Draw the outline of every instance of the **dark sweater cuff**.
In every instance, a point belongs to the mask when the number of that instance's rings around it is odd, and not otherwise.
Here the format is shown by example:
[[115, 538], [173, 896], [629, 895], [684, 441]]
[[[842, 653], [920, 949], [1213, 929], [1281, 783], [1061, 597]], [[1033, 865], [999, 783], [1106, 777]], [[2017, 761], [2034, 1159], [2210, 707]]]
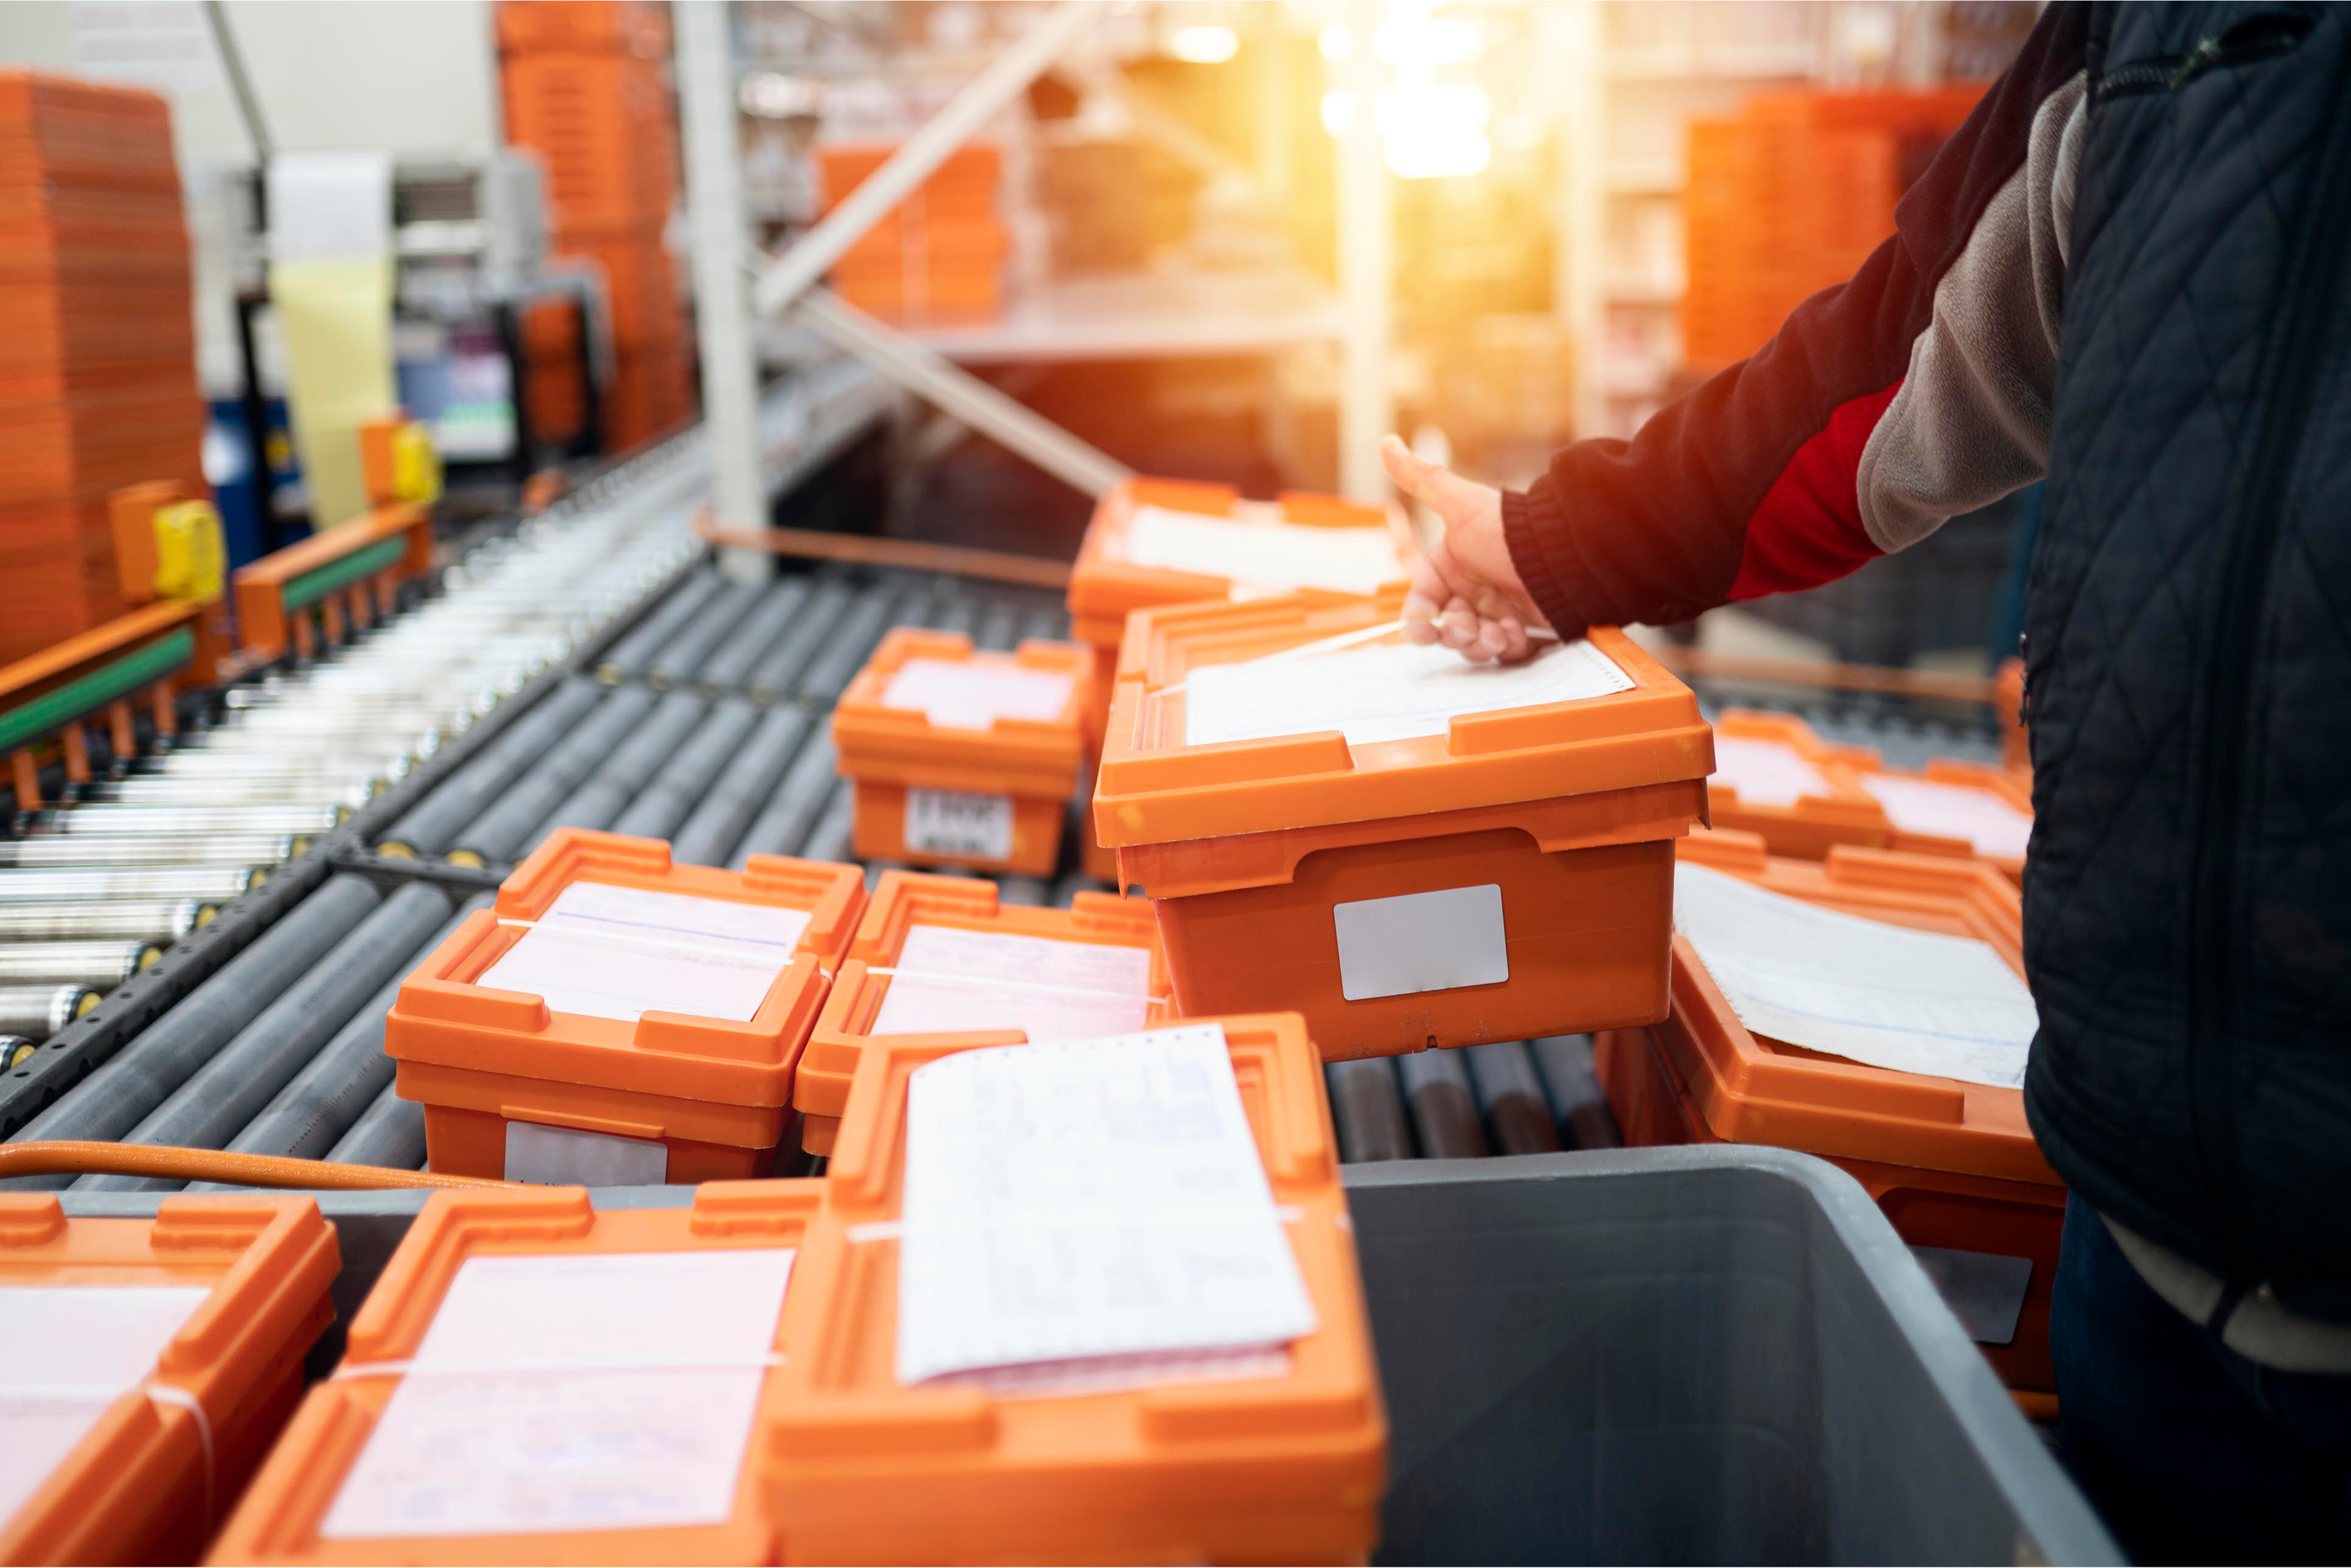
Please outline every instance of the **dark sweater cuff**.
[[1564, 639], [1581, 635], [1588, 624], [1586, 615], [1569, 595], [1562, 578], [1552, 568], [1553, 552], [1563, 543], [1566, 521], [1547, 484], [1540, 480], [1526, 493], [1504, 491], [1501, 497], [1504, 538], [1513, 565], [1540, 614]]

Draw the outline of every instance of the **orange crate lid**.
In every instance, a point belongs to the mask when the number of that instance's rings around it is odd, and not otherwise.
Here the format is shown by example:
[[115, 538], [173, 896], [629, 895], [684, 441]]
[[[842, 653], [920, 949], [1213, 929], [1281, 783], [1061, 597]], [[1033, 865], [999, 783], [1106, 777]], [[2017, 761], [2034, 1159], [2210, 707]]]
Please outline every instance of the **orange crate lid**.
[[1093, 679], [1092, 654], [1076, 644], [1029, 641], [1010, 653], [975, 650], [967, 635], [900, 627], [887, 634], [836, 704], [831, 730], [843, 777], [928, 789], [1066, 800], [1074, 789], [1082, 753], [1081, 730]]
[[1941, 758], [1930, 759], [1922, 770], [1912, 772], [1884, 767], [1871, 751], [1855, 747], [1852, 752], [1857, 785], [1879, 802], [1892, 826], [1887, 847], [1921, 853], [1973, 856], [1997, 867], [2012, 881], [2021, 882], [2033, 814], [2030, 776], [2004, 767]]
[[1715, 827], [1760, 833], [1775, 853], [1817, 859], [1834, 842], [1885, 848], [1892, 831], [1880, 804], [1857, 783], [1848, 756], [1824, 744], [1804, 721], [1788, 715], [1726, 708], [1715, 719], [1716, 771], [1708, 783], [1709, 818]]
[[1387, 624], [1401, 615], [1401, 586], [1373, 599], [1278, 598], [1245, 603], [1204, 603], [1137, 611], [1129, 619], [1094, 805], [1100, 842], [1120, 848], [1395, 818], [1701, 780], [1713, 769], [1711, 735], [1688, 688], [1616, 629], [1594, 628], [1590, 650], [1620, 674], [1625, 687], [1607, 695], [1454, 716], [1446, 733], [1350, 744], [1339, 728], [1201, 745], [1186, 742], [1189, 682], [1200, 670], [1248, 662]]
[[[1676, 935], [1669, 1019], [1655, 1030], [1711, 1134], [1725, 1140], [1789, 1147], [1824, 1155], [2033, 1183], [2057, 1183], [2026, 1124], [2021, 1090], [1896, 1071], [1755, 1036], [1740, 1020], [1687, 937]], [[1838, 846], [1819, 862], [1769, 856], [1753, 834], [1695, 832], [1677, 845], [1677, 859], [1722, 872], [1791, 898], [1896, 925], [1980, 940], [2022, 978], [2021, 903], [2015, 887], [1988, 865], [1954, 858]]]
[[[793, 1071], [826, 989], [826, 975], [842, 957], [865, 899], [862, 873], [853, 866], [754, 855], [740, 873], [673, 863], [666, 841], [564, 828], [549, 837], [502, 883], [494, 908], [472, 915], [408, 977], [387, 1019], [386, 1052], [396, 1060], [479, 1074], [491, 1082], [522, 1080], [592, 1087], [664, 1100], [757, 1107], [789, 1106]], [[661, 894], [806, 917], [780, 968], [747, 1019], [655, 1009], [632, 1019], [557, 1009], [539, 995], [483, 984], [494, 967], [542, 928], [562, 935], [622, 932], [627, 942], [645, 943], [642, 897], [566, 897], [581, 885], [619, 891], [625, 895]], [[681, 954], [726, 945], [707, 909], [687, 911], [704, 926], [673, 939]], [[760, 946], [782, 945], [778, 928], [755, 934]], [[712, 977], [712, 983], [741, 988], [741, 977]], [[559, 993], [558, 1000], [598, 1000], [583, 992]]]
[[996, 882], [893, 871], [882, 875], [812, 1034], [797, 1079], [794, 1103], [804, 1113], [838, 1118], [845, 1107], [856, 1066], [868, 1045], [905, 1041], [962, 1045], [995, 1045], [1130, 1033], [1173, 1018], [1169, 980], [1155, 917], [1143, 901], [1080, 891], [1067, 909], [1002, 904]]
[[[1087, 641], [1115, 647], [1126, 615], [1136, 608], [1311, 590], [1348, 595], [1372, 592], [1408, 580], [1414, 555], [1384, 510], [1326, 496], [1293, 492], [1270, 504], [1244, 501], [1231, 486], [1137, 477], [1117, 486], [1099, 501], [1072, 569], [1068, 599], [1076, 635]], [[1234, 531], [1229, 544], [1217, 540], [1212, 518], [1256, 527], [1350, 530], [1345, 546], [1278, 561], [1260, 554], [1260, 570], [1280, 575], [1249, 576], [1249, 556], [1272, 541], [1311, 545], [1311, 538]], [[1155, 528], [1172, 513], [1177, 525], [1189, 517], [1205, 520], [1190, 528]], [[1380, 570], [1380, 538], [1395, 559], [1392, 573]], [[1144, 537], [1136, 538], [1137, 517], [1144, 520]]]
[[[596, 1396], [595, 1383], [623, 1375], [646, 1394], [650, 1420], [677, 1416], [677, 1385], [654, 1407], [665, 1352], [671, 1376], [728, 1402], [776, 1377], [757, 1357], [682, 1370], [663, 1317], [645, 1319], [633, 1343], [612, 1345], [614, 1301], [644, 1292], [643, 1268], [679, 1270], [678, 1286], [754, 1295], [773, 1279], [764, 1255], [802, 1249], [804, 1232], [823, 1201], [820, 1181], [705, 1183], [691, 1207], [594, 1210], [584, 1188], [437, 1193], [427, 1202], [351, 1323], [342, 1368], [311, 1392], [214, 1545], [213, 1561], [237, 1563], [758, 1563], [776, 1561], [774, 1532], [757, 1501], [755, 1469], [670, 1420], [667, 1430]], [[514, 1384], [537, 1384], [547, 1411], [538, 1430], [489, 1432], [479, 1450], [497, 1479], [517, 1484], [526, 1460], [531, 1504], [574, 1528], [508, 1515], [496, 1532], [464, 1528], [496, 1512], [500, 1498], [456, 1490], [432, 1500], [453, 1514], [448, 1529], [403, 1535], [350, 1534], [423, 1490], [393, 1468], [394, 1452], [367, 1458], [380, 1432], [395, 1447], [430, 1433], [431, 1404], [386, 1417], [462, 1278], [464, 1329], [476, 1326], [499, 1286], [535, 1305], [538, 1340], [517, 1348], [492, 1341], [479, 1359], [504, 1364], [506, 1388], [493, 1390], [484, 1407], [516, 1409]], [[789, 1352], [781, 1320], [763, 1330], [748, 1312], [728, 1327], [730, 1339], [757, 1338], [769, 1357]], [[708, 1514], [715, 1492], [721, 1516], [705, 1522], [617, 1527], [594, 1521]], [[575, 1429], [587, 1435], [557, 1463], [539, 1463], [533, 1449], [561, 1448]], [[794, 1259], [787, 1300], [810, 1288], [806, 1265]], [[583, 1363], [603, 1368], [595, 1376], [561, 1378], [558, 1368]], [[701, 1485], [678, 1483], [674, 1469], [683, 1453]], [[352, 1510], [333, 1537], [323, 1533], [340, 1503]], [[743, 1447], [753, 1443], [750, 1400], [744, 1400]], [[711, 1473], [731, 1463], [735, 1473], [722, 1489]], [[735, 1358], [745, 1345], [709, 1353]]]
[[[180, 1196], [162, 1198], [154, 1218], [68, 1218], [55, 1194], [0, 1194], [0, 1291], [24, 1293], [8, 1312], [18, 1411], [40, 1424], [10, 1427], [8, 1509], [0, 1523], [0, 1557], [9, 1562], [187, 1562], [201, 1551], [207, 1530], [207, 1475], [212, 1496], [232, 1498], [266, 1448], [300, 1386], [302, 1359], [333, 1316], [329, 1292], [340, 1266], [336, 1236], [312, 1198], [258, 1195]], [[89, 1325], [92, 1354], [83, 1355], [35, 1324], [37, 1307]], [[84, 1385], [122, 1385], [119, 1396], [37, 1400], [40, 1376]], [[74, 1306], [45, 1292], [73, 1292]]]
[[918, 1066], [970, 1047], [941, 1041], [875, 1040], [862, 1057], [829, 1174], [829, 1205], [808, 1238], [809, 1284], [788, 1301], [786, 1337], [794, 1353], [770, 1386], [758, 1462], [789, 1562], [1217, 1561], [1362, 1561], [1374, 1542], [1384, 1469], [1385, 1426], [1318, 1052], [1295, 1013], [1194, 1020], [1221, 1025], [1249, 1124], [1318, 1322], [1314, 1332], [1290, 1343], [1287, 1375], [1059, 1396], [1006, 1396], [979, 1385], [903, 1386], [896, 1380], [898, 1220], [903, 1212], [908, 1078]]

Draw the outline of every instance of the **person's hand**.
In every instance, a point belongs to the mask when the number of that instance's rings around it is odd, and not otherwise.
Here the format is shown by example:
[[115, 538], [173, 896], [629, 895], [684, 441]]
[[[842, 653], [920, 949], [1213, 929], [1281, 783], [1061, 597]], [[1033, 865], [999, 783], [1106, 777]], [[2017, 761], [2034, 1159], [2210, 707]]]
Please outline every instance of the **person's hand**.
[[1533, 652], [1528, 628], [1545, 625], [1511, 562], [1504, 535], [1499, 491], [1460, 476], [1415, 455], [1395, 434], [1384, 439], [1381, 455], [1390, 477], [1399, 488], [1430, 508], [1443, 523], [1444, 532], [1415, 575], [1404, 604], [1405, 634], [1409, 642], [1424, 645], [1443, 643], [1473, 663], [1520, 661]]

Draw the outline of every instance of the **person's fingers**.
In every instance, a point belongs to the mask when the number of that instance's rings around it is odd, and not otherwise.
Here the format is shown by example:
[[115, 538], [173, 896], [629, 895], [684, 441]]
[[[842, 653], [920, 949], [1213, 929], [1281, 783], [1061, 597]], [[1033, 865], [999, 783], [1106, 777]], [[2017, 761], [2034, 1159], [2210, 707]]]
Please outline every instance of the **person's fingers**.
[[1437, 622], [1447, 602], [1454, 596], [1440, 570], [1433, 561], [1424, 560], [1414, 573], [1401, 610], [1407, 641], [1424, 645], [1438, 641]]
[[1456, 598], [1447, 604], [1441, 620], [1442, 639], [1447, 646], [1458, 650], [1466, 650], [1475, 645], [1481, 622], [1474, 609], [1466, 600]]
[[1399, 437], [1392, 434], [1382, 440], [1381, 455], [1388, 475], [1398, 487], [1434, 510], [1450, 526], [1476, 511], [1482, 487], [1413, 454]]

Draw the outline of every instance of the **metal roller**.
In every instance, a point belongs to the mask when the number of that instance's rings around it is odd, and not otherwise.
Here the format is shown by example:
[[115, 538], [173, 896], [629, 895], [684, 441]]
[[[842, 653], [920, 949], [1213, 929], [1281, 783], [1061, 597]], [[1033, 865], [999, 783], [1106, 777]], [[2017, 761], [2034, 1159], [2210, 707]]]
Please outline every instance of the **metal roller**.
[[986, 650], [1010, 651], [1019, 641], [1019, 612], [1009, 603], [998, 602], [988, 606], [981, 616], [973, 635], [976, 647]]
[[151, 776], [129, 778], [84, 792], [83, 805], [100, 804], [164, 808], [243, 808], [270, 805], [314, 804], [346, 807], [355, 810], [372, 798], [371, 786], [360, 785], [338, 788], [323, 785], [316, 787], [232, 779], [187, 779]]
[[912, 872], [914, 868], [902, 862], [893, 860], [876, 859], [864, 862], [862, 867], [864, 884], [869, 894], [878, 889], [882, 877], [893, 871]]
[[823, 580], [813, 585], [797, 619], [783, 637], [755, 664], [744, 688], [756, 700], [768, 704], [786, 700], [797, 695], [803, 675], [856, 600], [852, 590], [841, 583]]
[[235, 750], [215, 751], [198, 746], [144, 759], [123, 777], [127, 779], [203, 778], [268, 779], [287, 784], [335, 786], [374, 783], [379, 776], [357, 768], [348, 757]]
[[1394, 1059], [1423, 1155], [1428, 1158], [1483, 1158], [1489, 1155], [1472, 1087], [1457, 1051], [1431, 1048]]
[[745, 687], [760, 661], [787, 634], [809, 598], [810, 585], [805, 578], [794, 578], [772, 586], [725, 642], [712, 650], [695, 675], [704, 691], [715, 694]]
[[[383, 900], [340, 942], [122, 1136], [122, 1143], [219, 1148], [237, 1134], [382, 986], [401, 976], [432, 935], [449, 921], [454, 902], [444, 889], [421, 881], [403, 886]], [[81, 1190], [169, 1190], [181, 1183], [120, 1176], [90, 1176], [75, 1184]]]
[[853, 860], [854, 793], [847, 780], [839, 781], [828, 800], [824, 811], [808, 835], [806, 841], [795, 852], [802, 859], [846, 863]]
[[1343, 1163], [1353, 1164], [1413, 1159], [1413, 1143], [1395, 1072], [1388, 1058], [1373, 1058], [1329, 1063], [1324, 1070], [1332, 1115]]
[[44, 835], [0, 842], [0, 871], [34, 868], [204, 865], [256, 866], [276, 864], [298, 852], [309, 841], [308, 835], [174, 835], [153, 837], [103, 835]]
[[345, 810], [330, 805], [274, 804], [251, 807], [153, 807], [100, 804], [87, 804], [36, 813], [30, 822], [31, 832], [56, 836], [147, 836], [221, 834], [320, 834], [330, 831], [349, 816]]
[[402, 816], [382, 838], [379, 846], [383, 852], [423, 856], [440, 854], [455, 836], [475, 819], [585, 714], [601, 701], [604, 692], [593, 682], [577, 678], [564, 683], [504, 730], [429, 793], [423, 801]]
[[1463, 1049], [1462, 1052], [1489, 1129], [1499, 1153], [1506, 1155], [1560, 1152], [1562, 1144], [1552, 1113], [1524, 1040], [1489, 1042]]
[[729, 583], [715, 595], [660, 650], [645, 669], [645, 682], [658, 691], [696, 681], [701, 664], [757, 607], [766, 591], [766, 584]]
[[751, 853], [797, 855], [838, 782], [837, 758], [828, 727], [820, 724], [816, 733], [808, 738], [775, 790], [738, 841], [726, 864], [738, 871]]
[[1037, 878], [1019, 875], [1005, 875], [998, 878], [999, 904], [1045, 907], [1051, 895], [1051, 890], [1047, 883]]
[[733, 758], [758, 721], [760, 711], [745, 697], [726, 697], [714, 704], [705, 720], [662, 768], [652, 783], [612, 825], [615, 832], [665, 840], [672, 836]]
[[184, 899], [151, 902], [29, 904], [18, 905], [0, 904], [0, 943], [53, 941], [154, 941], [169, 946], [211, 920], [219, 904], [204, 900]]
[[1070, 633], [1069, 618], [1066, 610], [1059, 607], [1042, 607], [1026, 612], [1021, 617], [1016, 643], [1034, 640], [1042, 641], [1067, 641]]
[[52, 904], [63, 902], [136, 901], [147, 903], [192, 899], [225, 904], [257, 883], [264, 874], [255, 868], [211, 866], [16, 869], [0, 873], [0, 907], [19, 904]]
[[959, 596], [946, 603], [928, 623], [931, 627], [943, 632], [971, 637], [977, 642], [976, 634], [981, 608], [968, 598]]
[[[30, 1123], [19, 1137], [115, 1140], [138, 1124], [221, 1048], [306, 974], [384, 900], [374, 885], [363, 877], [346, 873], [330, 879]], [[67, 1186], [69, 1177], [26, 1178], [26, 1186], [52, 1188]]]
[[47, 1039], [89, 1009], [99, 1000], [99, 993], [86, 986], [72, 984], [0, 985], [0, 1032], [37, 1041]]
[[[405, 977], [405, 966], [381, 987], [226, 1146], [231, 1152], [323, 1159], [392, 1082], [395, 1063], [384, 1053], [385, 1022]], [[490, 894], [473, 896], [418, 946], [420, 954], [439, 946], [468, 915], [492, 904]]]
[[102, 992], [152, 965], [165, 948], [158, 942], [53, 941], [0, 944], [0, 985], [76, 984]]
[[1532, 1059], [1559, 1123], [1564, 1126], [1577, 1149], [1622, 1148], [1622, 1136], [1613, 1111], [1593, 1069], [1592, 1037], [1586, 1034], [1541, 1038], [1530, 1042]]
[[1054, 883], [1050, 897], [1051, 907], [1067, 908], [1073, 904], [1075, 895], [1081, 892], [1116, 892], [1112, 886], [1088, 875], [1081, 870], [1074, 870], [1066, 873]]
[[38, 1042], [26, 1036], [15, 1034], [0, 1034], [0, 1071], [12, 1071], [28, 1060], [37, 1050]]
[[530, 834], [549, 813], [614, 752], [655, 705], [654, 694], [641, 686], [623, 686], [612, 692], [558, 744], [453, 840], [447, 857], [457, 862], [480, 864], [514, 860], [531, 848]]
[[809, 701], [821, 705], [834, 704], [890, 625], [897, 595], [887, 590], [876, 588], [862, 596], [831, 635], [801, 681], [800, 695]]
[[768, 710], [673, 838], [672, 857], [682, 863], [720, 866], [743, 837], [778, 780], [786, 775], [792, 759], [807, 737], [812, 721], [807, 711], [793, 706]]
[[579, 787], [522, 841], [525, 847], [535, 844], [560, 825], [600, 830], [608, 828], [651, 779], [679, 744], [700, 724], [709, 706], [699, 694], [681, 691], [664, 695], [651, 716], [590, 779]]
[[715, 571], [705, 570], [689, 578], [608, 651], [595, 671], [598, 679], [610, 685], [642, 674], [669, 640], [726, 585]]
[[423, 1168], [428, 1153], [423, 1105], [397, 1098], [396, 1084], [387, 1084], [373, 1103], [325, 1157], [330, 1162], [402, 1169]]

